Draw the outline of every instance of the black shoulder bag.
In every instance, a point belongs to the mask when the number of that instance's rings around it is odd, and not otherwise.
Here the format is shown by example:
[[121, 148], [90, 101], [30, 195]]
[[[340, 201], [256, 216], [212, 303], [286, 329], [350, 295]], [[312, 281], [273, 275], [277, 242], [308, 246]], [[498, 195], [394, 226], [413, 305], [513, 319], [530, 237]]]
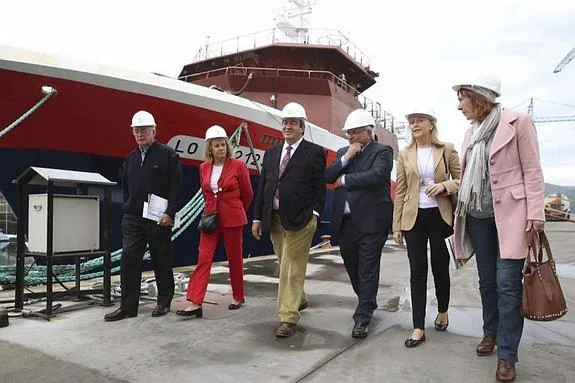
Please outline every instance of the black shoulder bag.
[[199, 230], [203, 232], [212, 232], [216, 230], [217, 229], [218, 219], [218, 215], [217, 213], [207, 214], [204, 212], [199, 220], [198, 229]]
[[[198, 224], [198, 230], [208, 233], [216, 230], [218, 225], [218, 213], [206, 214], [205, 215], [205, 210], [204, 210]], [[218, 200], [217, 196], [217, 192], [216, 195], [216, 206], [217, 204], [217, 200]]]

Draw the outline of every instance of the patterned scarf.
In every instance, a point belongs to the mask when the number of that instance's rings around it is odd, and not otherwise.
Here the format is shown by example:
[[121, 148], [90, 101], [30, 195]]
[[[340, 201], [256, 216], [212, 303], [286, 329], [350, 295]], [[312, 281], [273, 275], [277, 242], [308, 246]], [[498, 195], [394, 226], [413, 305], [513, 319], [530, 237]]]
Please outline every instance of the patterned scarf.
[[473, 128], [473, 132], [468, 150], [470, 152], [461, 184], [458, 195], [458, 201], [456, 214], [463, 217], [467, 214], [470, 204], [474, 202], [476, 211], [481, 211], [481, 203], [484, 191], [488, 188], [490, 182], [487, 176], [487, 160], [486, 145], [489, 141], [494, 133], [499, 123], [501, 112], [501, 106], [497, 103], [489, 114], [480, 124], [475, 122]]

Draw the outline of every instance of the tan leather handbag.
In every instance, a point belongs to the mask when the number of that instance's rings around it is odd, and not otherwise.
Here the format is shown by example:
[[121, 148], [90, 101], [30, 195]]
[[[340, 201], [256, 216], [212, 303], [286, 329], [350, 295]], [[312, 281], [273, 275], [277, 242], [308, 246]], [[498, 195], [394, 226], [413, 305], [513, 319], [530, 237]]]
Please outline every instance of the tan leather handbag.
[[[527, 319], [538, 321], [550, 321], [555, 320], [563, 316], [567, 313], [567, 308], [565, 299], [557, 276], [555, 263], [546, 234], [542, 232], [532, 236], [528, 252], [523, 269], [523, 292], [521, 314]], [[547, 260], [543, 261], [543, 248], [547, 255]]]

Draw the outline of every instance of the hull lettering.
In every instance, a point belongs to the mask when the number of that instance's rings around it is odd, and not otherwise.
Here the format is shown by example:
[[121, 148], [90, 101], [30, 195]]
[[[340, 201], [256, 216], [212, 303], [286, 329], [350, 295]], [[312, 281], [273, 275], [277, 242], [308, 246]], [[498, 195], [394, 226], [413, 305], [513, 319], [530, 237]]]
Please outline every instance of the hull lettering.
[[[203, 139], [197, 137], [182, 135], [178, 135], [173, 137], [168, 141], [167, 145], [173, 148], [179, 155], [182, 158], [200, 161], [204, 160], [203, 154], [204, 150], [205, 142]], [[263, 161], [264, 151], [259, 149], [254, 149], [255, 155], [253, 157], [249, 148], [250, 147], [240, 146], [235, 149], [233, 157], [240, 160], [244, 161], [248, 167], [248, 168], [256, 170], [256, 161], [263, 167]]]

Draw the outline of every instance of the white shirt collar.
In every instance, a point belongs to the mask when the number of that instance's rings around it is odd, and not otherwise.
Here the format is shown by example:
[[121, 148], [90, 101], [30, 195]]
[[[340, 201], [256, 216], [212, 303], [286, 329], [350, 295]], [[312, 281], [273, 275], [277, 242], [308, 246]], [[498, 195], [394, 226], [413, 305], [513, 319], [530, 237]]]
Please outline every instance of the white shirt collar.
[[298, 141], [291, 145], [287, 144], [288, 143], [284, 141], [284, 142], [282, 150], [284, 152], [286, 151], [288, 146], [291, 146], [292, 148], [291, 153], [293, 154], [299, 145], [302, 141], [303, 139], [303, 135]]

